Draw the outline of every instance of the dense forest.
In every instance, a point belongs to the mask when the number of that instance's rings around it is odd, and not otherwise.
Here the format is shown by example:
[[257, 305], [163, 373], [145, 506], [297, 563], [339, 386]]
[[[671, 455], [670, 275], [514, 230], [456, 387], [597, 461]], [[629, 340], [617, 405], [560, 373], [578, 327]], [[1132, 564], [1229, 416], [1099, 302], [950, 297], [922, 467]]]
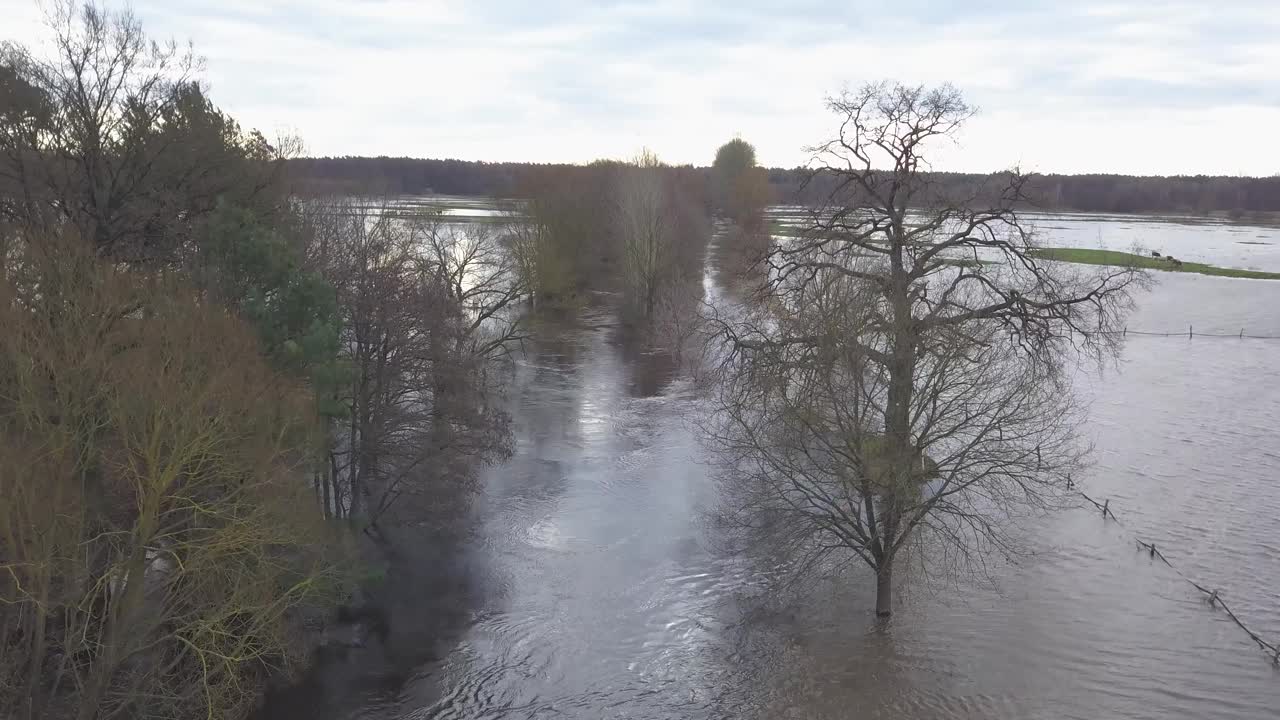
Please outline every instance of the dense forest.
[[[1142, 177], [1104, 174], [1070, 175], [1033, 175], [1026, 189], [1025, 207], [1070, 211], [1133, 213], [1219, 213], [1232, 215], [1280, 211], [1280, 177], [1218, 177], [1204, 176]], [[380, 157], [329, 157], [293, 159], [288, 166], [298, 179], [322, 185], [375, 185], [395, 194], [419, 194], [428, 193], [520, 197], [544, 183], [545, 178], [562, 173], [574, 166], [507, 162], [493, 163], [447, 159], [423, 159]], [[805, 203], [823, 196], [824, 190], [814, 190], [814, 173], [804, 168], [784, 169], [768, 169], [768, 178], [775, 198], [782, 203]], [[933, 184], [956, 191], [1002, 177], [998, 174], [937, 173], [929, 176]]]

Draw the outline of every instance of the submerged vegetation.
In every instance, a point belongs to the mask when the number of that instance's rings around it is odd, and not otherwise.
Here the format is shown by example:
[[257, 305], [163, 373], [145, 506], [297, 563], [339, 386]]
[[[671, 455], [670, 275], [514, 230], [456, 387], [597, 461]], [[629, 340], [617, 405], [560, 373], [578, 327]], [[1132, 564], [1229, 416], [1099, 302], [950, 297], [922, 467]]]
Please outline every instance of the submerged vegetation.
[[529, 200], [512, 212], [509, 238], [520, 276], [535, 307], [583, 304], [591, 293], [612, 293], [619, 296], [624, 317], [638, 334], [665, 346], [678, 345], [682, 318], [690, 316], [701, 294], [700, 277], [703, 253], [710, 235], [709, 204], [702, 175], [692, 168], [668, 166], [650, 151], [643, 151], [629, 162], [598, 161], [584, 167], [568, 168], [525, 192]]

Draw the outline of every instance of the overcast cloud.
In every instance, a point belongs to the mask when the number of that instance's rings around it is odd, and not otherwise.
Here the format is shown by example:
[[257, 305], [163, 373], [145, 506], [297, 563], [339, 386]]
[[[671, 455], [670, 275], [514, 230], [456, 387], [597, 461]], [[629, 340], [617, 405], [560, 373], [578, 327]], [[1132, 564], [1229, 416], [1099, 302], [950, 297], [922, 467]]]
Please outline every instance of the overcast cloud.
[[[1015, 164], [1041, 172], [1197, 173], [1271, 175], [1280, 169], [1280, 13], [1275, 0], [1175, 2], [1019, 2], [1015, 0], [860, 2], [655, 2], [324, 0], [134, 0], [132, 7], [152, 35], [190, 38], [207, 61], [206, 78], [215, 101], [249, 127], [299, 132], [314, 155], [400, 155], [491, 160], [576, 161], [625, 156], [646, 145], [671, 162], [709, 164], [716, 146], [737, 133], [757, 146], [762, 163], [788, 167], [805, 162], [803, 147], [824, 139], [833, 129], [822, 98], [843, 88], [886, 77], [913, 83], [954, 82], [981, 111], [954, 148], [948, 148], [935, 165], [956, 170], [994, 170]], [[28, 0], [0, 0], [0, 37], [39, 45], [40, 10]]]

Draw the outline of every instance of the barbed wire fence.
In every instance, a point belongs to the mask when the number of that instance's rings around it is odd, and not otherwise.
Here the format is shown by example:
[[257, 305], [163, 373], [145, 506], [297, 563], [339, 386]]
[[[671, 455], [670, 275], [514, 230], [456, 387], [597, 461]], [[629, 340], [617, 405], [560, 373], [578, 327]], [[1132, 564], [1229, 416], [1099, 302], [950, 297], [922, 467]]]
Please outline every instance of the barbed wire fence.
[[1143, 540], [1121, 522], [1111, 509], [1109, 499], [1104, 499], [1101, 503], [1077, 488], [1069, 478], [1067, 488], [1073, 490], [1102, 513], [1104, 521], [1110, 518], [1134, 540], [1138, 548], [1147, 552], [1150, 558], [1158, 559], [1175, 572], [1179, 577], [1205, 596], [1211, 608], [1221, 608], [1228, 617], [1232, 621], [1251, 638], [1264, 653], [1270, 657], [1273, 665], [1280, 666], [1280, 644], [1269, 642], [1246, 625], [1229, 606], [1218, 588], [1213, 589], [1191, 578], [1174, 565], [1157, 546], [1154, 542], [1148, 542]]
[[1121, 330], [1099, 333], [1105, 334], [1126, 336], [1130, 335], [1156, 337], [1181, 337], [1191, 339], [1200, 337], [1242, 339], [1280, 340], [1280, 335], [1260, 335], [1248, 334], [1243, 327], [1236, 333], [1206, 332], [1198, 332], [1194, 330], [1194, 326], [1189, 324], [1186, 330], [1168, 331], [1164, 332], [1137, 330], [1126, 328]]
[[[1273, 664], [1280, 667], [1280, 643], [1269, 642], [1247, 626], [1231, 608], [1222, 596], [1220, 589], [1213, 589], [1189, 577], [1170, 561], [1154, 542], [1146, 542], [1127, 528], [1111, 510], [1109, 498], [1099, 502], [1078, 488], [1069, 477], [1068, 487], [1101, 512], [1104, 520], [1109, 518], [1130, 535], [1140, 550], [1145, 550], [1152, 559], [1159, 559], [1182, 579], [1205, 596], [1211, 608], [1221, 608], [1230, 619], [1255, 642], [1260, 649], [1269, 656]], [[1280, 340], [1280, 335], [1249, 335], [1243, 327], [1238, 333], [1195, 332], [1193, 325], [1189, 324], [1186, 331], [1171, 331], [1167, 332], [1134, 330], [1127, 327], [1111, 334], [1157, 337], [1184, 337], [1190, 339], [1198, 337], [1242, 339]]]

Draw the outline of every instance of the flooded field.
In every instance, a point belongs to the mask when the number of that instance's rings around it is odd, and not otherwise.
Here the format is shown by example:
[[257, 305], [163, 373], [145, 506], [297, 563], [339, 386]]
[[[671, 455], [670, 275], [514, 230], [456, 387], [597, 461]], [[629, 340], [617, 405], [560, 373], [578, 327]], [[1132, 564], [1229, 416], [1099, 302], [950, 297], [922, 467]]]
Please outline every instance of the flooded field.
[[[1230, 268], [1280, 272], [1280, 227], [1255, 225], [1195, 216], [1116, 215], [1085, 213], [1042, 213], [1028, 212], [1018, 214], [1024, 224], [1036, 234], [1037, 241], [1041, 246], [1112, 250], [1147, 254], [1153, 251], [1189, 262], [1198, 262]], [[769, 210], [769, 217], [781, 227], [803, 227], [807, 215], [803, 207], [779, 206]]]
[[[703, 404], [696, 388], [660, 358], [629, 350], [604, 299], [595, 309], [537, 324], [517, 367], [511, 399], [517, 445], [511, 461], [486, 471], [455, 570], [471, 590], [461, 595], [430, 584], [406, 590], [400, 621], [413, 614], [415, 592], [422, 612], [456, 616], [449, 641], [429, 660], [370, 681], [360, 650], [345, 657], [346, 672], [331, 672], [306, 716], [357, 718], [1174, 718], [1273, 718], [1280, 703], [1280, 672], [1236, 626], [1214, 610], [1177, 574], [1135, 547], [1135, 536], [1157, 543], [1182, 573], [1222, 592], [1242, 618], [1272, 642], [1280, 636], [1280, 460], [1280, 341], [1225, 338], [1136, 337], [1115, 367], [1079, 373], [1078, 388], [1090, 401], [1096, 465], [1080, 485], [1094, 497], [1107, 498], [1123, 525], [1103, 520], [1092, 507], [1065, 511], [1027, 530], [1028, 557], [993, 565], [989, 581], [910, 585], [892, 621], [873, 618], [874, 578], [858, 568], [774, 603], [763, 600], [773, 568], [761, 555], [725, 552], [705, 514], [718, 500], [696, 432]], [[1131, 320], [1131, 327], [1280, 334], [1280, 283], [1165, 273]], [[1280, 270], [1280, 254], [1232, 238], [1275, 239], [1275, 230], [1126, 219], [1036, 217], [1053, 244], [1138, 242], [1205, 262]], [[713, 262], [704, 285], [715, 302], [722, 290]]]

